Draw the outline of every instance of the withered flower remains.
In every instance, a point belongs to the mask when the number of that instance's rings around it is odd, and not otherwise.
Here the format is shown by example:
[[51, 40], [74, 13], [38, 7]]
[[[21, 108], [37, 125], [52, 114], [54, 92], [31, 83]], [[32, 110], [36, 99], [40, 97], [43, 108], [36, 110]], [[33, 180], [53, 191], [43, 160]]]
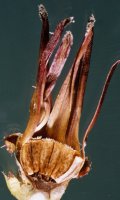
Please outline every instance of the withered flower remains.
[[112, 66], [108, 75], [95, 113], [83, 137], [82, 146], [80, 146], [78, 137], [79, 127], [79, 123], [83, 106], [83, 102], [89, 68], [93, 36], [93, 29], [95, 21], [93, 14], [90, 18], [87, 24], [86, 31], [84, 39], [70, 70], [61, 88], [53, 106], [52, 107], [51, 93], [67, 59], [73, 42], [73, 37], [71, 32], [67, 31], [58, 47], [52, 62], [50, 66], [49, 60], [52, 54], [59, 42], [65, 26], [75, 21], [72, 17], [62, 20], [57, 26], [53, 34], [49, 37], [49, 25], [47, 13], [43, 5], [39, 5], [39, 11], [42, 21], [42, 29], [40, 45], [39, 60], [39, 64], [35, 88], [30, 105], [30, 115], [27, 126], [23, 134], [19, 133], [12, 134], [5, 138], [5, 145], [9, 153], [15, 153], [16, 157], [16, 162], [19, 168], [19, 173], [17, 177], [10, 171], [8, 175], [4, 175], [7, 185], [13, 196], [14, 196], [19, 200], [28, 200], [41, 199], [60, 200], [67, 186], [71, 179], [81, 177], [87, 174], [90, 169], [90, 164], [87, 157], [85, 155], [86, 140], [90, 131], [95, 123], [102, 105], [111, 77], [117, 65], [120, 61], [118, 61]]

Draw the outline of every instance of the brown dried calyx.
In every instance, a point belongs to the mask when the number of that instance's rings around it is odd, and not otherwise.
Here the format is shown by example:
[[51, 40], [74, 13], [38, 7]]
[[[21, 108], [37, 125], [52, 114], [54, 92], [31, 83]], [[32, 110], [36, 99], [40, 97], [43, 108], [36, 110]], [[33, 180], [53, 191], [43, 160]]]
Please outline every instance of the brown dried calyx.
[[[29, 141], [29, 143], [26, 143], [23, 147], [20, 152], [20, 162], [23, 169], [25, 173], [28, 177], [33, 182], [37, 189], [44, 189], [47, 191], [49, 191], [54, 188], [58, 185], [65, 181], [67, 181], [71, 179], [73, 174], [71, 175], [77, 167], [74, 161], [79, 155], [77, 151], [74, 150], [68, 146], [53, 140], [54, 139], [50, 139], [44, 138], [46, 139], [34, 139]], [[78, 158], [80, 163], [83, 160]], [[68, 170], [71, 168], [71, 171]], [[73, 169], [71, 167], [72, 165]], [[74, 167], [73, 165], [74, 162]]]
[[87, 174], [90, 170], [90, 164], [87, 157], [85, 157], [85, 148], [86, 140], [91, 129], [95, 123], [102, 105], [107, 88], [114, 70], [120, 61], [117, 61], [112, 67], [107, 77], [95, 114], [88, 127], [83, 138], [81, 149], [80, 147], [78, 134], [79, 130], [79, 123], [81, 116], [86, 85], [89, 69], [93, 37], [93, 31], [95, 20], [94, 16], [92, 15], [87, 25], [86, 31], [84, 39], [71, 68], [61, 88], [53, 106], [51, 102], [51, 93], [62, 70], [68, 57], [73, 41], [73, 37], [70, 31], [66, 32], [56, 52], [51, 65], [49, 63], [50, 58], [60, 40], [63, 31], [65, 26], [73, 21], [73, 17], [62, 20], [57, 26], [51, 37], [49, 39], [49, 28], [48, 15], [43, 5], [39, 5], [39, 12], [42, 22], [42, 28], [39, 57], [39, 63], [36, 84], [30, 105], [30, 115], [27, 126], [23, 134], [12, 134], [5, 138], [5, 143], [7, 150], [11, 153], [15, 152], [16, 156], [16, 161], [19, 168], [19, 174], [17, 179], [11, 172], [9, 176], [4, 175], [9, 189], [16, 198], [22, 200], [46, 199], [57, 200], [61, 198], [68, 184], [71, 179], [81, 177]]

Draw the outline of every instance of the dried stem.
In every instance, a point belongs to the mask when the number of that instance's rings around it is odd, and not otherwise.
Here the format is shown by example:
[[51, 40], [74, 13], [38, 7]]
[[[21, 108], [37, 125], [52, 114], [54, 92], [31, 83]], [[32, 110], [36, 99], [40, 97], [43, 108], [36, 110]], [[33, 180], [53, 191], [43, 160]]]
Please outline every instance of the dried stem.
[[120, 65], [120, 60], [119, 60], [115, 62], [110, 69], [105, 81], [105, 83], [103, 87], [102, 93], [99, 100], [98, 104], [92, 119], [88, 126], [87, 130], [85, 132], [82, 144], [82, 152], [84, 155], [84, 147], [85, 149], [87, 139], [89, 134], [91, 130], [95, 124], [97, 120], [102, 106], [104, 101], [105, 96], [107, 92], [111, 79], [114, 72], [118, 65], [119, 63]]

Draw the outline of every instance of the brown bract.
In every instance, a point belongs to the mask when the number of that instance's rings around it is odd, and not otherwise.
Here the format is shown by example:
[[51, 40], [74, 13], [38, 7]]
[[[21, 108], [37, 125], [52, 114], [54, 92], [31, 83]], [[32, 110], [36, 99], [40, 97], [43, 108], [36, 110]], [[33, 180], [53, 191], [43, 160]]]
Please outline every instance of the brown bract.
[[[71, 179], [81, 177], [87, 174], [90, 170], [90, 163], [85, 155], [85, 150], [86, 140], [91, 129], [95, 123], [102, 105], [111, 77], [117, 65], [120, 61], [118, 61], [112, 66], [108, 75], [96, 110], [92, 120], [87, 128], [80, 146], [78, 132], [79, 134], [79, 124], [81, 116], [86, 85], [89, 69], [93, 38], [93, 31], [95, 20], [93, 14], [90, 18], [87, 24], [86, 31], [82, 44], [79, 49], [73, 63], [53, 105], [52, 104], [52, 97], [51, 95], [52, 91], [69, 55], [71, 47], [73, 43], [73, 37], [71, 32], [67, 31], [63, 37], [62, 41], [60, 42], [63, 31], [66, 25], [67, 25], [75, 21], [72, 17], [62, 20], [57, 26], [51, 37], [49, 39], [49, 25], [47, 13], [43, 5], [39, 5], [39, 12], [42, 22], [42, 27], [38, 65], [38, 70], [35, 88], [30, 105], [30, 114], [27, 126], [23, 134], [12, 134], [5, 138], [5, 143], [7, 150], [11, 153], [15, 152], [16, 156], [16, 161], [19, 168], [19, 178], [15, 177], [13, 174], [5, 177], [8, 186], [12, 194], [18, 199], [32, 200], [34, 196], [38, 199], [40, 199], [40, 193], [46, 198], [43, 199], [60, 199]], [[55, 55], [50, 66], [49, 61], [51, 56], [56, 48], [57, 48]]]

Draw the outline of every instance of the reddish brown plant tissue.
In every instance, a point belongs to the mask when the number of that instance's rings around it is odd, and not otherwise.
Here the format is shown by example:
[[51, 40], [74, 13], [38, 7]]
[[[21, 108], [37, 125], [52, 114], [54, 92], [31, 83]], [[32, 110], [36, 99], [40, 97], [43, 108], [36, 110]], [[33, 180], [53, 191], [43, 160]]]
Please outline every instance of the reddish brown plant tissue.
[[78, 136], [79, 128], [79, 123], [81, 116], [86, 85], [89, 69], [93, 38], [93, 31], [95, 20], [93, 14], [90, 18], [87, 24], [86, 31], [82, 44], [79, 49], [65, 81], [64, 81], [56, 99], [54, 105], [52, 105], [52, 98], [51, 93], [62, 70], [68, 57], [73, 41], [73, 37], [71, 32], [67, 31], [58, 47], [50, 66], [49, 62], [50, 58], [56, 47], [60, 41], [65, 26], [75, 21], [72, 17], [62, 20], [57, 26], [53, 34], [49, 37], [49, 25], [47, 12], [43, 5], [39, 5], [39, 12], [42, 22], [42, 28], [40, 44], [39, 63], [36, 83], [30, 106], [30, 115], [27, 126], [23, 134], [17, 133], [10, 135], [4, 139], [7, 150], [10, 154], [15, 152], [16, 158], [16, 162], [19, 168], [19, 173], [17, 178], [10, 172], [7, 176], [4, 174], [8, 187], [13, 195], [18, 199], [21, 200], [47, 199], [56, 200], [61, 198], [67, 186], [71, 179], [81, 177], [87, 174], [90, 170], [90, 164], [87, 157], [85, 155], [86, 140], [90, 131], [95, 123], [101, 108], [110, 80], [113, 73], [120, 61], [117, 61], [111, 68], [109, 72], [95, 113], [85, 133], [80, 147]]

